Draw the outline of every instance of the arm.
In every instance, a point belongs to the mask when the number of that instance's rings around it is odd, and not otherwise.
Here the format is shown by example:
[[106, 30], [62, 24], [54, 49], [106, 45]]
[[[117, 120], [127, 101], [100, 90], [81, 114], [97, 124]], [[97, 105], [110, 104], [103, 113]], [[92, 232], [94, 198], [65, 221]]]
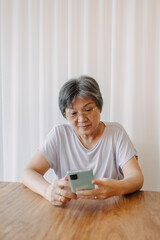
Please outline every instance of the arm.
[[105, 178], [100, 180], [93, 180], [92, 183], [98, 186], [96, 188], [92, 190], [79, 191], [77, 192], [77, 196], [83, 198], [90, 198], [94, 199], [95, 195], [97, 199], [105, 199], [114, 196], [122, 195], [131, 193], [137, 191], [142, 187], [143, 183], [143, 175], [140, 168], [135, 156], [134, 156], [126, 163], [122, 169], [124, 176], [123, 180], [118, 180]]
[[24, 170], [23, 172], [22, 179], [24, 185], [25, 185], [33, 191], [39, 194], [44, 197], [45, 195], [46, 189], [50, 184], [45, 180], [43, 176], [47, 171], [50, 167], [49, 164], [43, 155], [39, 152], [37, 152], [30, 162], [28, 164]]
[[75, 194], [72, 194], [70, 190], [69, 184], [66, 178], [55, 180], [51, 183], [49, 183], [45, 180], [43, 176], [47, 171], [50, 167], [49, 163], [48, 162], [43, 155], [39, 152], [38, 151], [26, 167], [23, 172], [22, 179], [24, 185], [25, 185], [33, 191], [50, 201], [52, 204], [57, 205], [62, 205], [69, 201], [73, 198], [73, 199], [77, 199], [76, 198]]
[[131, 193], [137, 191], [141, 189], [143, 185], [144, 179], [142, 172], [140, 168], [137, 160], [135, 156], [134, 156], [123, 166], [122, 170], [124, 177], [123, 179], [119, 181], [119, 195], [122, 195]]

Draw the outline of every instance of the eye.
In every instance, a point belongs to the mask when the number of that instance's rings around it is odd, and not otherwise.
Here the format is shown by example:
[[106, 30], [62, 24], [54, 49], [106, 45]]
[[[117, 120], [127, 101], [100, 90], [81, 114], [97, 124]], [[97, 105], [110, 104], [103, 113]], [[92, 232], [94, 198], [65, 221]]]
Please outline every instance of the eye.
[[74, 112], [70, 113], [72, 115], [70, 116], [75, 116], [77, 113], [78, 112]]
[[86, 109], [83, 111], [88, 112], [92, 111], [92, 108], [88, 108], [90, 109]]

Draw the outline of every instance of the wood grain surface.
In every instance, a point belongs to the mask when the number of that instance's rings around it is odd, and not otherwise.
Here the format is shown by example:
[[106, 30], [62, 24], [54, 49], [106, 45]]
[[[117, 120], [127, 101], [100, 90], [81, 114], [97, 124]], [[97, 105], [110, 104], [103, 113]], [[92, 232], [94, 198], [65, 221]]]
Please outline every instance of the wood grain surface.
[[160, 240], [160, 192], [141, 191], [127, 196], [117, 197], [110, 198], [106, 200], [72, 200], [64, 207], [57, 207], [53, 206], [46, 200], [31, 191], [20, 183], [12, 183], [0, 182], [0, 240], [51, 240], [91, 240], [120, 240], [141, 240], [145, 239], [154, 240]]

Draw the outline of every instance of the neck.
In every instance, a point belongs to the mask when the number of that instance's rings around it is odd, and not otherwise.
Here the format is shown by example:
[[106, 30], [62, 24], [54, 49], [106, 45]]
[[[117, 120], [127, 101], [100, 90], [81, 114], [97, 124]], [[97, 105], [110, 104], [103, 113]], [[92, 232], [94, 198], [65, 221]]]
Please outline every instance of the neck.
[[79, 139], [85, 148], [86, 147], [88, 149], [90, 149], [94, 147], [102, 135], [104, 130], [105, 126], [102, 122], [100, 122], [97, 128], [92, 135], [81, 135], [77, 134], [79, 135], [76, 134]]

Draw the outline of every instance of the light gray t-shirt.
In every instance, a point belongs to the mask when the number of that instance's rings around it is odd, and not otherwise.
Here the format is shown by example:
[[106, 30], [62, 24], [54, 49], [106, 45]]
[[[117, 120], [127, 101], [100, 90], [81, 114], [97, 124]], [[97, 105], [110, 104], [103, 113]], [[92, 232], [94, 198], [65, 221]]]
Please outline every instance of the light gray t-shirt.
[[69, 124], [63, 124], [55, 126], [50, 132], [47, 136], [44, 142], [39, 149], [49, 163], [51, 168], [53, 168], [58, 178], [63, 178], [68, 170], [75, 170], [86, 169], [90, 168], [93, 169], [93, 174], [95, 179], [105, 178], [120, 179], [123, 177], [121, 170], [125, 163], [136, 154], [134, 147], [129, 138], [126, 132], [122, 126], [118, 123], [114, 123], [104, 122], [105, 128], [103, 134], [95, 146], [91, 149], [86, 149], [82, 144]]

